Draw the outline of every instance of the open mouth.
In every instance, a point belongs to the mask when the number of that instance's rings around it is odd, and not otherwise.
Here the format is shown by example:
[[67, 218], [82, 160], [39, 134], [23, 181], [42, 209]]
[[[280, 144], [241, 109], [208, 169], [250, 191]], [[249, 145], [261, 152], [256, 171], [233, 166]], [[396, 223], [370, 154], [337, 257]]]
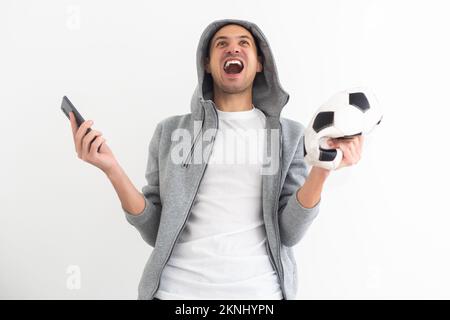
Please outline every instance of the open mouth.
[[237, 59], [230, 59], [226, 61], [225, 62], [223, 68], [226, 74], [237, 74], [241, 72], [243, 70], [244, 66], [243, 62], [241, 60]]

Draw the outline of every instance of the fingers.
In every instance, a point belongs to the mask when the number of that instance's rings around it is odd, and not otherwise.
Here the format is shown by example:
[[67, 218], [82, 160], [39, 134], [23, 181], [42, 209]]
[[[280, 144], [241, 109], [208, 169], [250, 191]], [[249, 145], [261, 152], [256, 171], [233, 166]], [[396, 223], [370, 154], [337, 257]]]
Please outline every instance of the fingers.
[[351, 144], [347, 142], [343, 142], [339, 144], [339, 149], [342, 151], [343, 155], [343, 161], [346, 165], [350, 165], [352, 164], [352, 160], [353, 152], [352, 154]]
[[354, 142], [355, 153], [358, 155], [358, 161], [360, 157], [361, 159], [362, 149], [363, 141], [362, 134], [361, 136], [355, 137]]
[[356, 147], [356, 143], [354, 142], [352, 143], [350, 143], [346, 146], [348, 146], [348, 161], [349, 165], [353, 165], [357, 163], [359, 161], [360, 157]]
[[362, 135], [360, 135], [357, 140], [358, 142], [358, 147], [360, 155], [362, 154], [362, 150], [364, 142], [364, 136]]
[[106, 140], [105, 138], [101, 136], [97, 136], [93, 142], [92, 142], [88, 153], [90, 157], [96, 156], [95, 155], [96, 153], [100, 151], [99, 148]]
[[83, 138], [86, 134], [87, 130], [93, 125], [93, 121], [92, 120], [88, 120], [88, 121], [83, 122], [78, 129], [75, 135], [75, 145], [76, 151], [79, 157], [81, 157], [82, 151], [82, 144]]
[[91, 130], [89, 133], [84, 136], [82, 140], [81, 157], [83, 160], [87, 158], [88, 155], [90, 150], [91, 144], [93, 141], [93, 140], [102, 135], [102, 133], [96, 130]]
[[328, 142], [329, 146], [334, 148], [338, 148], [342, 151], [343, 155], [342, 166], [354, 165], [361, 159], [362, 147], [363, 142], [364, 138], [361, 136], [354, 137], [350, 139], [349, 138], [343, 139], [338, 138], [336, 139], [329, 139]]
[[352, 165], [355, 163], [355, 159], [354, 150], [351, 144], [349, 143], [341, 143], [340, 145], [339, 143], [339, 148], [342, 152], [342, 160], [339, 166], [339, 168]]

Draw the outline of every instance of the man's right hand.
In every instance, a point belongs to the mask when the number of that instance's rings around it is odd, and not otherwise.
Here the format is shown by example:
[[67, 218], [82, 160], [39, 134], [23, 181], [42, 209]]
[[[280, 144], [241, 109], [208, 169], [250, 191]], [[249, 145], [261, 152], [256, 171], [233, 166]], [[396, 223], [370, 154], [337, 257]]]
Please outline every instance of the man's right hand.
[[93, 120], [88, 120], [84, 122], [78, 128], [73, 112], [69, 113], [76, 153], [80, 159], [97, 167], [103, 171], [107, 175], [113, 170], [119, 166], [110, 148], [105, 142], [106, 140], [102, 137], [102, 133], [96, 130], [91, 129], [91, 131], [86, 134], [87, 130], [93, 125]]

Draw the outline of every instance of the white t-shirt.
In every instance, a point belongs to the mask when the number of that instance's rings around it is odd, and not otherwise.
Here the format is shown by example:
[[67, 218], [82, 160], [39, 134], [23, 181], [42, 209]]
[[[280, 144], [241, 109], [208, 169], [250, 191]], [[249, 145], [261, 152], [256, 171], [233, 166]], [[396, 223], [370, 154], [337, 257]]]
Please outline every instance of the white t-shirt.
[[277, 275], [271, 264], [265, 244], [267, 240], [262, 213], [262, 177], [261, 173], [264, 142], [265, 115], [254, 106], [252, 110], [236, 112], [225, 112], [218, 110], [219, 125], [211, 156], [192, 208], [190, 216], [168, 262], [163, 270], [159, 288], [155, 295], [157, 299], [167, 300], [190, 299], [263, 299], [280, 300], [282, 296]]

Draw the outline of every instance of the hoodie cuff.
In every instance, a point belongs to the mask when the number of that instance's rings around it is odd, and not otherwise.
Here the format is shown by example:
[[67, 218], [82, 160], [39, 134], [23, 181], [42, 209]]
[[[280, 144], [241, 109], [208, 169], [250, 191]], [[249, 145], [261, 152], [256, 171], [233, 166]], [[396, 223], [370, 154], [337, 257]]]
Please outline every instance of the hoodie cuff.
[[128, 222], [133, 225], [139, 225], [145, 223], [148, 219], [150, 215], [150, 204], [147, 199], [147, 198], [144, 197], [145, 202], [145, 206], [142, 212], [136, 215], [137, 214], [132, 214], [130, 213], [122, 207], [122, 209]]
[[310, 208], [305, 207], [298, 201], [297, 196], [297, 192], [295, 192], [291, 197], [287, 203], [287, 207], [293, 209], [292, 212], [296, 212], [298, 217], [302, 220], [310, 220], [314, 219], [317, 215], [318, 214], [321, 201], [321, 197], [315, 206]]

